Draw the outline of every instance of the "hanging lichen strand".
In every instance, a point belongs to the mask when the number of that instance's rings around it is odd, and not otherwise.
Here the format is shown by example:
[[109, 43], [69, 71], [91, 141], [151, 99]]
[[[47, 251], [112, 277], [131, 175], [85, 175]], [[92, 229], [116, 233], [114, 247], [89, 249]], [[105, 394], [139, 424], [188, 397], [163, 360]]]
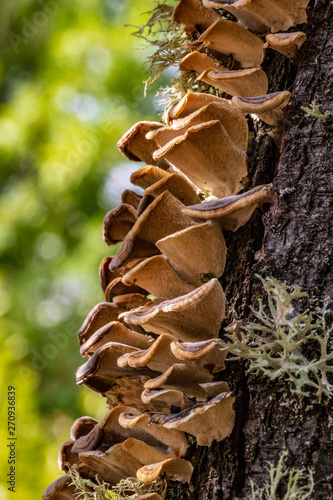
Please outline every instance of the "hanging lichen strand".
[[[180, 70], [224, 92], [225, 99], [209, 93], [188, 93], [166, 108], [164, 123], [142, 121], [134, 125], [118, 142], [119, 150], [131, 160], [147, 163], [131, 176], [131, 183], [144, 189], [142, 197], [129, 189], [122, 194], [122, 204], [105, 215], [103, 230], [104, 241], [110, 246], [122, 242], [115, 256], [105, 258], [100, 267], [100, 277], [105, 299], [89, 313], [79, 332], [80, 352], [87, 360], [77, 371], [77, 384], [84, 384], [106, 398], [109, 411], [100, 422], [88, 417], [80, 417], [71, 428], [71, 440], [62, 443], [59, 454], [59, 466], [66, 475], [55, 481], [43, 494], [44, 500], [75, 499], [76, 486], [82, 477], [82, 498], [92, 498], [96, 491], [109, 491], [122, 480], [136, 476], [140, 483], [151, 483], [162, 476], [189, 484], [193, 470], [188, 442], [205, 447], [230, 435], [236, 417], [233, 409], [234, 397], [223, 377], [226, 354], [218, 337], [225, 310], [225, 295], [218, 280], [224, 271], [227, 254], [223, 230], [235, 231], [249, 220], [255, 209], [274, 200], [273, 185], [263, 185], [239, 194], [246, 184], [248, 136], [247, 113], [254, 113], [269, 125], [278, 126], [291, 93], [283, 91], [267, 96], [268, 80], [261, 66], [268, 46], [294, 59], [305, 37], [303, 33], [276, 33], [306, 20], [306, 0], [247, 0], [219, 1], [181, 0], [174, 9], [172, 17], [178, 38], [182, 24], [188, 41], [181, 52]], [[162, 481], [158, 482], [157, 492], [140, 488], [135, 480], [127, 480], [128, 498], [160, 500], [166, 491]], [[104, 498], [125, 498], [117, 494], [124, 489], [117, 486], [115, 492]], [[226, 11], [236, 17], [227, 20]]]

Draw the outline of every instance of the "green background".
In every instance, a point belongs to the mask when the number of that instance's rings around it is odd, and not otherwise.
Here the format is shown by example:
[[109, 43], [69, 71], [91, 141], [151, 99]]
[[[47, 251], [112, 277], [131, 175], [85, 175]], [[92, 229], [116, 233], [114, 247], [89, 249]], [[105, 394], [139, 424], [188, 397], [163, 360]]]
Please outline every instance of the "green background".
[[127, 187], [130, 172], [139, 168], [140, 164], [131, 164], [117, 151], [116, 142], [131, 125], [142, 119], [159, 119], [153, 103], [156, 87], [151, 88], [146, 99], [143, 94], [143, 82], [147, 77], [145, 62], [148, 53], [141, 41], [130, 35], [135, 29], [124, 25], [140, 25], [148, 18], [139, 14], [153, 8], [153, 3], [142, 0], [15, 0], [3, 0], [0, 7], [0, 191], [0, 343], [1, 349], [0, 378], [1, 402], [0, 499], [14, 498], [14, 494], [7, 491], [5, 474], [9, 473], [7, 439], [7, 386], [16, 387], [17, 460], [16, 467], [17, 479], [16, 498], [30, 500], [40, 498], [42, 491], [58, 477], [57, 455], [60, 442], [69, 439], [70, 426], [77, 417], [87, 414], [99, 419], [106, 413], [105, 401], [95, 393], [75, 384], [75, 371], [84, 361], [79, 355], [77, 332], [89, 310], [104, 298], [99, 285], [98, 267], [103, 257], [114, 252], [115, 248], [108, 248], [102, 239], [102, 221], [106, 212], [118, 204], [121, 191]]

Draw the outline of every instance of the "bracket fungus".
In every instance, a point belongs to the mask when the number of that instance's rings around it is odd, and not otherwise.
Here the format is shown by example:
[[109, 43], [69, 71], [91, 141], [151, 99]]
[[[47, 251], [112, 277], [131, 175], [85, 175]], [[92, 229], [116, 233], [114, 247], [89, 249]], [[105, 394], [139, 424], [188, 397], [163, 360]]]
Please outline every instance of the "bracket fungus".
[[[306, 38], [303, 32], [282, 33], [294, 24], [306, 21], [306, 0], [181, 0], [173, 9], [172, 21], [183, 25], [188, 42], [182, 49], [193, 51], [179, 62], [179, 71], [197, 73], [197, 79], [214, 87], [210, 93], [188, 92], [169, 106], [164, 113], [165, 123], [141, 121], [133, 125], [118, 141], [118, 148], [128, 159], [147, 163], [131, 175], [131, 183], [143, 189], [142, 195], [127, 188], [122, 194], [121, 204], [106, 214], [103, 225], [103, 238], [109, 246], [122, 241], [116, 255], [103, 258], [99, 271], [105, 302], [98, 303], [87, 316], [79, 330], [80, 354], [89, 358], [76, 372], [77, 385], [84, 384], [106, 398], [109, 412], [100, 422], [90, 417], [80, 417], [71, 427], [71, 440], [63, 442], [59, 451], [59, 467], [68, 474], [71, 470], [83, 478], [97, 478], [111, 486], [130, 476], [149, 484], [161, 475], [179, 481], [190, 482], [193, 465], [183, 458], [190, 452], [185, 433], [194, 436], [198, 446], [210, 446], [214, 440], [221, 441], [231, 434], [235, 422], [234, 397], [220, 372], [225, 369], [227, 350], [218, 334], [225, 314], [225, 296], [219, 280], [226, 266], [227, 252], [223, 231], [236, 231], [250, 219], [256, 208], [274, 201], [273, 184], [261, 185], [240, 194], [247, 173], [248, 125], [245, 114], [255, 114], [269, 125], [278, 126], [283, 122], [283, 108], [288, 104], [291, 94], [285, 90], [268, 95], [268, 78], [261, 68], [267, 48], [271, 48], [294, 60], [299, 48]], [[52, 483], [43, 494], [43, 500], [73, 500], [77, 497], [70, 477], [65, 476]], [[137, 493], [137, 500], [161, 500], [160, 492]], [[233, 14], [238, 21], [225, 20], [215, 9], [222, 9]], [[227, 99], [216, 96], [218, 89], [233, 97]], [[205, 87], [196, 81], [195, 87]]]
[[112, 303], [107, 302], [103, 302], [98, 304], [89, 312], [82, 325], [78, 333], [79, 341], [81, 345], [85, 342], [98, 330], [102, 327], [109, 323], [113, 321], [118, 321], [119, 314], [125, 310], [116, 305]]
[[294, 32], [292, 33], [280, 33], [270, 34], [266, 35], [266, 42], [264, 46], [266, 48], [270, 48], [276, 51], [281, 53], [292, 60], [295, 60], [298, 54], [298, 50], [306, 40], [306, 35], [302, 32]]
[[132, 283], [144, 288], [151, 294], [162, 299], [171, 299], [189, 293], [195, 287], [188, 284], [182, 280], [167, 262], [163, 256], [158, 255], [146, 259], [142, 261], [123, 276], [122, 281], [126, 284], [130, 284]]
[[212, 279], [200, 287], [194, 290], [186, 295], [150, 306], [145, 306], [128, 312], [123, 314], [125, 322], [144, 326], [156, 334], [168, 333], [182, 340], [189, 341], [197, 341], [209, 339], [218, 336], [222, 320], [225, 313], [225, 296], [221, 286], [217, 279]]
[[220, 371], [225, 368], [226, 351], [219, 349], [218, 345], [219, 341], [212, 339], [207, 341], [190, 343], [183, 343], [176, 341], [172, 335], [166, 334], [162, 334], [146, 349], [126, 354], [116, 360], [119, 366], [129, 365], [135, 368], [137, 367], [148, 366], [151, 370], [162, 373], [170, 368], [172, 365], [181, 363], [198, 367], [201, 370], [213, 373]]
[[122, 204], [125, 204], [133, 206], [133, 208], [137, 209], [142, 197], [142, 196], [131, 190], [127, 189], [126, 190], [122, 192], [121, 197]]
[[144, 385], [145, 389], [156, 389], [160, 388], [175, 389], [190, 397], [193, 397], [201, 399], [205, 399], [206, 393], [200, 384], [206, 383], [212, 381], [212, 377], [209, 373], [194, 366], [179, 363], [174, 364], [163, 373], [155, 378], [152, 378], [146, 381]]
[[117, 364], [117, 359], [126, 353], [138, 350], [134, 347], [119, 343], [113, 342], [108, 342], [96, 350], [86, 363], [78, 368], [76, 375], [77, 384], [80, 385], [84, 384], [93, 390], [108, 398], [112, 405], [112, 401], [123, 402], [123, 404], [135, 404], [142, 408], [141, 394], [144, 382], [149, 378], [159, 375], [146, 367], [135, 369], [128, 366], [119, 368]]
[[236, 193], [239, 189], [240, 180], [247, 174], [246, 153], [241, 149], [236, 147], [220, 121], [221, 120], [211, 120], [189, 128], [185, 133], [168, 142], [165, 146], [155, 151], [154, 158], [164, 158], [186, 175], [191, 182], [202, 190], [207, 191], [217, 197], [230, 195]]
[[[205, 281], [211, 277], [220, 277], [225, 267], [227, 250], [224, 237], [222, 231], [217, 223], [208, 221], [174, 233], [156, 242], [156, 245], [159, 249], [166, 257], [179, 276], [186, 281], [190, 283], [196, 283], [199, 281]], [[190, 253], [192, 248], [195, 248], [195, 254]]]
[[108, 212], [104, 218], [103, 225], [103, 237], [105, 242], [109, 245], [113, 245], [123, 240], [126, 235], [131, 229], [135, 223], [137, 219], [137, 211], [133, 206], [122, 203], [121, 205], [112, 210]]
[[249, 114], [255, 114], [266, 123], [273, 126], [279, 125], [283, 119], [283, 109], [288, 103], [292, 94], [287, 91], [281, 91], [275, 93], [263, 95], [255, 97], [246, 97], [236, 96], [232, 98], [232, 102], [244, 113]]
[[173, 459], [171, 458], [159, 463], [151, 464], [147, 466], [141, 467], [137, 472], [137, 477], [140, 481], [144, 482], [149, 483], [153, 481], [163, 474], [175, 481], [179, 481], [185, 483], [189, 483], [193, 472], [193, 468], [192, 464], [188, 461], [183, 459]]
[[139, 217], [133, 227], [126, 235], [120, 248], [111, 263], [111, 270], [118, 269], [125, 264], [128, 260], [140, 257], [149, 257], [159, 252], [154, 244], [160, 239], [172, 233], [196, 224], [191, 218], [182, 213], [183, 204], [167, 191], [165, 191], [153, 201], [149, 205]]
[[227, 230], [236, 231], [250, 219], [255, 209], [261, 206], [265, 203], [272, 203], [274, 199], [274, 192], [272, 184], [254, 187], [255, 188], [241, 194], [220, 199], [208, 201], [197, 205], [184, 208], [185, 213], [196, 219], [216, 219], [223, 230]]
[[208, 69], [198, 76], [198, 79], [223, 91], [232, 96], [242, 96], [253, 97], [267, 93], [268, 85], [268, 80], [264, 71], [260, 68], [255, 67], [255, 68], [227, 71], [223, 71]]
[[162, 179], [170, 176], [169, 172], [166, 171], [156, 166], [151, 165], [147, 165], [132, 173], [130, 179], [131, 183], [144, 189], [148, 188], [148, 187]]
[[107, 343], [112, 342], [124, 343], [140, 349], [146, 349], [152, 341], [152, 337], [136, 332], [117, 321], [114, 321], [106, 324], [97, 330], [81, 345], [80, 352], [81, 356], [91, 356], [98, 348]]
[[200, 74], [204, 71], [208, 69], [213, 69], [218, 68], [221, 70], [227, 70], [227, 68], [220, 64], [217, 64], [211, 57], [204, 53], [197, 51], [193, 51], [185, 56], [179, 63], [179, 71], [193, 71]]
[[208, 8], [217, 9], [222, 8], [235, 16], [240, 24], [246, 28], [259, 33], [284, 31], [293, 26], [307, 21], [306, 10], [309, 0], [217, 0], [203, 0], [203, 5]]
[[111, 271], [110, 269], [110, 265], [112, 261], [113, 257], [111, 256], [106, 256], [102, 261], [100, 265], [99, 272], [101, 289], [104, 292], [110, 282], [114, 279], [121, 276], [120, 275], [117, 271]]
[[42, 496], [43, 500], [77, 500], [77, 496], [75, 495], [76, 489], [75, 485], [73, 485], [71, 479], [67, 476], [61, 476], [55, 481], [47, 487]]
[[172, 389], [146, 389], [141, 393], [141, 398], [144, 404], [154, 409], [151, 411], [166, 412], [170, 413], [176, 409], [180, 411], [189, 407], [193, 406], [193, 402], [188, 398], [180, 391]]
[[[164, 115], [166, 124], [169, 125], [174, 120], [185, 117], [203, 107], [213, 102], [225, 102], [225, 100], [217, 96], [211, 94], [192, 92], [187, 92], [181, 99], [170, 106], [166, 109]], [[231, 101], [227, 101], [230, 105], [231, 105]]]
[[197, 204], [200, 202], [200, 198], [197, 193], [194, 185], [190, 184], [185, 178], [177, 173], [170, 173], [170, 175], [161, 179], [145, 189], [145, 195], [151, 196], [155, 198], [162, 194], [165, 190], [169, 192], [182, 203], [185, 205], [188, 205], [192, 204], [192, 200], [196, 200]]
[[263, 41], [257, 36], [233, 21], [220, 19], [215, 22], [196, 40], [187, 45], [192, 48], [200, 49], [208, 49], [214, 51], [214, 53], [221, 54], [227, 57], [232, 56], [233, 60], [237, 63], [239, 68], [251, 68], [260, 67], [264, 57]]
[[130, 160], [135, 161], [143, 161], [148, 164], [152, 164], [156, 163], [160, 168], [167, 168], [170, 166], [163, 160], [155, 162], [152, 155], [156, 147], [152, 141], [148, 142], [145, 137], [148, 132], [156, 129], [162, 126], [162, 123], [143, 121], [135, 124], [124, 134], [118, 142], [117, 146], [121, 153]]
[[210, 446], [214, 440], [220, 441], [231, 434], [233, 428], [235, 416], [233, 408], [233, 404], [235, 399], [231, 392], [225, 392], [217, 396], [208, 402], [198, 403], [188, 409], [186, 409], [177, 414], [172, 415], [161, 415], [157, 414], [152, 416], [150, 422], [157, 423], [169, 429], [175, 429], [182, 430], [196, 437], [198, 446]]
[[205, 8], [200, 0], [181, 0], [174, 9], [172, 17], [172, 22], [183, 24], [185, 31], [190, 33], [197, 32], [197, 31], [202, 32], [206, 30], [211, 24], [220, 18], [220, 17], [216, 12], [209, 9]]
[[168, 126], [162, 127], [154, 132], [147, 134], [150, 137], [154, 137], [160, 147], [165, 146], [169, 141], [186, 132], [190, 127], [215, 120], [219, 120], [235, 146], [246, 151], [248, 146], [248, 127], [247, 122], [243, 114], [236, 107], [232, 105], [231, 101], [223, 98], [218, 98], [218, 100], [214, 100], [203, 105], [182, 117], [183, 118], [173, 119], [172, 123]]

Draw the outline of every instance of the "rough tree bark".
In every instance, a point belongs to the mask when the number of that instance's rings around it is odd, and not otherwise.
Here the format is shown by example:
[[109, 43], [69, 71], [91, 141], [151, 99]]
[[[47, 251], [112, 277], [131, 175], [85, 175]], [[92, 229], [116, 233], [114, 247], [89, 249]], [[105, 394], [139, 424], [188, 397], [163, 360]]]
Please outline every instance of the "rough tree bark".
[[[314, 100], [332, 113], [332, 80], [333, 10], [329, 0], [311, 1], [308, 8], [308, 23], [289, 31], [303, 30], [308, 38], [302, 48], [298, 67], [292, 64], [281, 55], [270, 52], [266, 67], [272, 92], [286, 89], [292, 92], [286, 123], [282, 132], [282, 143], [279, 150], [262, 124], [256, 125], [250, 162], [250, 187], [273, 181], [278, 196], [276, 201], [264, 216], [258, 211], [247, 225], [234, 234], [227, 235], [228, 251], [228, 266], [221, 281], [228, 298], [229, 312], [240, 318], [248, 318], [250, 305], [263, 290], [253, 274], [272, 276], [290, 285], [301, 285], [309, 294], [309, 299], [305, 306], [318, 307], [326, 296], [332, 295], [332, 269], [330, 265], [331, 248], [329, 238], [333, 233], [329, 225], [329, 216], [332, 205], [332, 177], [330, 173], [329, 150], [333, 134], [333, 114], [324, 122], [305, 115], [300, 106], [307, 106]], [[194, 451], [196, 466], [191, 489], [174, 484], [170, 498], [210, 500], [220, 499], [231, 500], [235, 497], [246, 498], [250, 490], [250, 479], [260, 486], [268, 477], [266, 461], [277, 463], [283, 449], [289, 450], [288, 466], [314, 468], [315, 490], [314, 499], [333, 499], [332, 406], [305, 399], [301, 401], [292, 395], [284, 382], [271, 382], [266, 378], [253, 375], [246, 377], [244, 364], [233, 362], [226, 374], [237, 395], [235, 428], [230, 438], [209, 448], [198, 448]]]

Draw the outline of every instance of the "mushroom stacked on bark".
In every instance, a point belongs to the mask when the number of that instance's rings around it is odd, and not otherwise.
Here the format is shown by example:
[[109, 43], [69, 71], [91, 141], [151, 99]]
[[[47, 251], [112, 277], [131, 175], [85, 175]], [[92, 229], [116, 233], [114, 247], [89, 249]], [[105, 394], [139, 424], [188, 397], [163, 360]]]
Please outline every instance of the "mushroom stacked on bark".
[[[149, 483], [161, 475], [183, 482], [190, 482], [193, 467], [189, 460], [186, 433], [193, 436], [199, 446], [208, 446], [229, 436], [234, 426], [234, 396], [218, 374], [224, 370], [226, 354], [218, 334], [225, 314], [225, 296], [218, 279], [224, 272], [227, 254], [223, 231], [236, 231], [251, 218], [255, 209], [274, 200], [272, 184], [259, 186], [240, 194], [247, 171], [248, 125], [244, 115], [254, 113], [271, 126], [280, 125], [290, 94], [287, 90], [267, 95], [268, 79], [261, 68], [266, 48], [276, 50], [294, 60], [305, 36], [302, 32], [282, 33], [296, 22], [305, 22], [307, 0], [295, 0], [292, 4], [286, 0], [181, 0], [173, 11], [173, 22], [184, 24], [184, 31], [193, 35], [186, 47], [189, 53], [180, 63], [180, 71], [196, 71], [199, 79], [234, 97], [227, 99], [210, 94], [188, 93], [168, 107], [164, 115], [164, 123], [142, 121], [132, 126], [118, 142], [118, 148], [128, 159], [147, 163], [131, 176], [131, 183], [143, 189], [142, 196], [129, 189], [123, 192], [120, 206], [109, 211], [104, 218], [103, 237], [108, 246], [120, 245], [115, 255], [104, 258], [100, 266], [100, 280], [105, 299], [91, 310], [79, 331], [80, 354], [89, 358], [77, 371], [77, 384], [84, 384], [106, 398], [109, 412], [101, 422], [83, 416], [72, 425], [71, 439], [62, 444], [59, 453], [59, 467], [67, 474], [69, 466], [82, 477], [104, 481], [111, 487], [123, 479], [135, 476], [141, 481]], [[43, 495], [44, 500], [75, 499], [75, 490], [68, 476], [64, 476], [49, 486]], [[219, 8], [234, 14], [236, 20], [221, 18]], [[136, 498], [156, 500], [161, 498], [157, 492]]]
[[[190, 33], [192, 40], [184, 47], [190, 52], [179, 64], [179, 70], [185, 72], [195, 72], [198, 79], [237, 99], [246, 99], [257, 98], [260, 103], [265, 102], [268, 89], [268, 79], [261, 67], [265, 57], [266, 47], [275, 50], [297, 62], [298, 49], [307, 38], [303, 32], [287, 33], [282, 33], [295, 24], [306, 22], [306, 7], [309, 0], [297, 0], [291, 3], [284, 0], [227, 0], [219, 0], [215, 1], [205, 0], [181, 0], [174, 10], [173, 21], [182, 24], [186, 33]], [[281, 122], [282, 112], [274, 116], [280, 118], [266, 122], [275, 126]], [[267, 115], [261, 113], [259, 108], [258, 115], [264, 122]], [[227, 19], [225, 14], [232, 13], [235, 20]], [[200, 18], [206, 21], [200, 24]]]

